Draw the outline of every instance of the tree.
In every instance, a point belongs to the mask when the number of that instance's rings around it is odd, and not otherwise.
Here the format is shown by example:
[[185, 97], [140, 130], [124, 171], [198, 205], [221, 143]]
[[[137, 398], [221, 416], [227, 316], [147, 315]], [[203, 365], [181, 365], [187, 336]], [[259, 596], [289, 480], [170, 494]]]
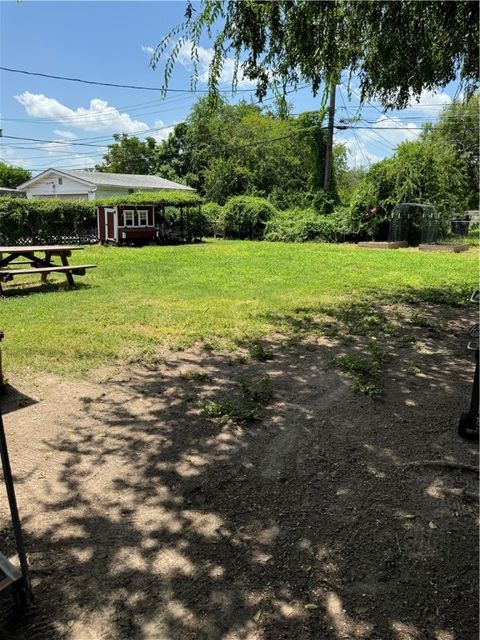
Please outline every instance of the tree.
[[399, 145], [393, 156], [373, 165], [364, 176], [352, 197], [352, 219], [354, 223], [355, 231], [374, 237], [389, 218], [394, 206], [403, 202], [415, 202], [434, 205], [440, 213], [444, 222], [453, 215], [464, 212], [468, 201], [468, 184], [464, 169], [457, 161], [456, 150], [452, 145], [441, 142], [420, 140], [412, 142], [405, 142]]
[[148, 137], [143, 141], [136, 137], [132, 137], [125, 134], [114, 134], [115, 143], [108, 145], [108, 149], [103, 158], [103, 163], [96, 166], [96, 170], [105, 172], [116, 173], [153, 175], [156, 173], [157, 161], [157, 145], [154, 138]]
[[206, 96], [195, 104], [185, 123], [176, 126], [169, 138], [159, 146], [157, 172], [163, 175], [172, 175], [197, 189], [208, 198], [223, 205], [229, 197], [243, 194], [270, 198], [276, 206], [287, 207], [305, 193], [318, 191], [323, 181], [325, 136], [319, 112], [306, 113], [296, 118], [283, 119], [274, 111], [265, 110], [257, 105], [242, 101], [234, 106], [229, 104], [222, 98], [214, 103]]
[[31, 172], [25, 169], [0, 162], [0, 187], [14, 189], [31, 178]]
[[463, 167], [468, 180], [469, 196], [469, 207], [478, 209], [478, 188], [480, 175], [479, 168], [479, 119], [480, 97], [477, 93], [463, 102], [459, 101], [454, 101], [443, 110], [438, 121], [434, 124], [430, 124], [425, 127], [422, 135], [424, 140], [447, 144], [453, 146], [456, 152], [456, 164]]
[[209, 71], [209, 85], [211, 93], [216, 95], [226, 57], [233, 55], [235, 61], [234, 88], [241, 75], [256, 82], [258, 98], [262, 98], [272, 83], [285, 94], [287, 86], [304, 82], [311, 83], [314, 96], [323, 87], [333, 87], [342, 71], [359, 77], [361, 100], [379, 99], [386, 108], [404, 108], [413, 97], [419, 97], [422, 91], [444, 86], [459, 77], [466, 93], [472, 93], [479, 83], [479, 9], [477, 0], [447, 0], [403, 1], [371, 0], [361, 2], [356, 0], [278, 0], [274, 2], [223, 0], [203, 0], [198, 11], [191, 1], [187, 2], [184, 23], [175, 27], [159, 44], [150, 63], [154, 68], [174, 42], [164, 70], [166, 88], [175, 62], [184, 44], [190, 45], [192, 62], [194, 66], [193, 84], [198, 76], [198, 49], [201, 37], [206, 33], [210, 35], [215, 26], [214, 52]]

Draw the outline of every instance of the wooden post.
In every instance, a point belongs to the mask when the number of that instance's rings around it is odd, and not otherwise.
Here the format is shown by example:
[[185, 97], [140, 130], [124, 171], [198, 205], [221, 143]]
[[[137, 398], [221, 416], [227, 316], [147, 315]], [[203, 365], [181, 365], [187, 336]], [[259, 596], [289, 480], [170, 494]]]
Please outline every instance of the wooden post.
[[332, 171], [333, 149], [333, 134], [335, 110], [335, 103], [336, 85], [334, 84], [330, 89], [329, 111], [328, 118], [328, 122], [327, 139], [325, 161], [324, 184], [324, 188], [325, 192], [330, 191]]

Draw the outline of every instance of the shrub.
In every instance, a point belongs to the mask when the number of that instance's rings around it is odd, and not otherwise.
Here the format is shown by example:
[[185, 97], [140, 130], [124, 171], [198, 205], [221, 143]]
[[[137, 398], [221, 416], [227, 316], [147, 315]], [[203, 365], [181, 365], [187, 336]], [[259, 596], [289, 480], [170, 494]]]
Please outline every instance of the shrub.
[[224, 208], [224, 222], [225, 236], [230, 238], [249, 239], [262, 239], [267, 222], [276, 214], [276, 209], [266, 199], [250, 196], [236, 196], [229, 199]]
[[205, 217], [206, 223], [206, 235], [213, 235], [216, 233], [223, 233], [224, 229], [224, 217], [223, 208], [218, 204], [214, 202], [208, 202], [202, 206], [202, 212]]
[[264, 238], [269, 241], [297, 242], [316, 241], [336, 242], [343, 239], [349, 233], [349, 225], [348, 212], [341, 210], [329, 215], [321, 215], [310, 209], [294, 209], [286, 211], [279, 212], [268, 222]]
[[30, 199], [7, 197], [1, 197], [0, 202], [0, 234], [2, 241], [14, 244], [29, 242], [44, 243], [67, 236], [80, 236], [85, 232], [92, 232], [96, 227], [96, 203], [86, 201], [68, 201], [57, 199]]

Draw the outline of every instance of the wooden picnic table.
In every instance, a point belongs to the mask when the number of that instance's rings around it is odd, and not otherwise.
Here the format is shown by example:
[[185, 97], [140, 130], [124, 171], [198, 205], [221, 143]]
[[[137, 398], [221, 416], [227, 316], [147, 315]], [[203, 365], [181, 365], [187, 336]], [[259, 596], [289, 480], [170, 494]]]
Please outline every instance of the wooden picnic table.
[[[36, 246], [0, 246], [0, 294], [2, 293], [1, 282], [7, 282], [18, 276], [30, 274], [41, 274], [41, 282], [45, 283], [49, 273], [56, 272], [64, 273], [69, 286], [74, 287], [73, 275], [84, 275], [87, 269], [97, 267], [92, 264], [70, 265], [68, 259], [73, 251], [82, 250], [83, 246], [73, 245], [38, 245]], [[61, 265], [56, 264], [53, 260], [54, 257], [60, 257]], [[28, 265], [28, 268], [16, 268], [20, 265]]]

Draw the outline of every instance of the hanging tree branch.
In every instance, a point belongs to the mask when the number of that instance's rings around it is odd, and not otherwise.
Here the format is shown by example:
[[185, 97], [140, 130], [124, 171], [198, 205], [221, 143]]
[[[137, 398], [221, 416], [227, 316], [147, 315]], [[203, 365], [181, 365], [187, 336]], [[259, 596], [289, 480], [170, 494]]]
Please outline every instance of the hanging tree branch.
[[343, 72], [358, 78], [361, 101], [379, 100], [385, 108], [403, 108], [414, 98], [418, 99], [423, 90], [433, 91], [458, 78], [464, 94], [469, 95], [479, 86], [479, 10], [477, 1], [458, 0], [454, 2], [446, 0], [388, 2], [380, 0], [325, 0], [313, 2], [305, 0], [278, 0], [274, 2], [259, 0], [203, 0], [198, 12], [190, 1], [186, 4], [185, 20], [161, 40], [151, 60], [154, 69], [169, 51], [165, 64], [165, 90], [181, 47], [186, 43], [191, 45], [193, 71], [192, 86], [198, 81], [198, 51], [202, 34], [211, 37], [215, 28], [213, 55], [209, 69], [209, 88], [212, 95], [216, 94], [225, 61], [232, 56], [235, 61], [232, 88], [244, 77], [256, 83], [256, 96], [261, 99], [272, 84], [282, 87], [309, 82], [315, 96]]

